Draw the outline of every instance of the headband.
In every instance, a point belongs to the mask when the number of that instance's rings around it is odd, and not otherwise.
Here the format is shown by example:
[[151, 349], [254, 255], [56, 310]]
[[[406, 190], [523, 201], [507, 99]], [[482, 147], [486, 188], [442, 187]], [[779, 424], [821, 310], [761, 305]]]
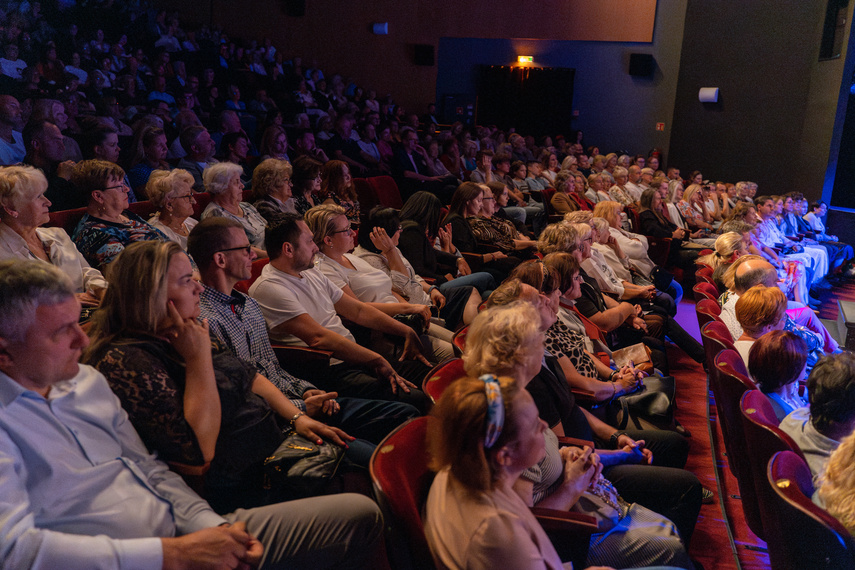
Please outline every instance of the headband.
[[496, 377], [490, 374], [484, 374], [479, 379], [485, 383], [485, 390], [487, 402], [486, 425], [484, 447], [488, 449], [492, 447], [498, 439], [502, 431], [505, 418], [505, 413], [502, 395], [500, 385]]

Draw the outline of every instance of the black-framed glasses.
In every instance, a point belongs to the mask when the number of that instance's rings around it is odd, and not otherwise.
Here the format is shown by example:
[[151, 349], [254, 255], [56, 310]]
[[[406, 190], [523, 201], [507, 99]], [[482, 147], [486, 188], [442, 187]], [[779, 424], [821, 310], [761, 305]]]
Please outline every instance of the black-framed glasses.
[[250, 254], [252, 246], [249, 244], [245, 245], [247, 246], [242, 246], [218, 250], [214, 253], [222, 252], [237, 251], [243, 250], [246, 254]]
[[193, 194], [189, 194], [187, 195], [176, 196], [172, 199], [174, 200], [183, 199], [195, 200], [195, 198]]
[[124, 189], [128, 188], [128, 184], [122, 183], [116, 186], [106, 187], [99, 190], [103, 191], [117, 189]]
[[352, 229], [349, 225], [347, 228], [340, 230], [331, 231], [329, 235], [333, 235], [341, 233], [348, 233], [352, 231]]

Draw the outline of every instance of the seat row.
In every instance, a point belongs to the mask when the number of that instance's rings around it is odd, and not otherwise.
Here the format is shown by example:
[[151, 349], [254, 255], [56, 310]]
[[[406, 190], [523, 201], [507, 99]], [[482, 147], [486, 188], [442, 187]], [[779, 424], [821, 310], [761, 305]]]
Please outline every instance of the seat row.
[[792, 570], [810, 568], [855, 568], [855, 540], [839, 521], [811, 500], [814, 490], [810, 471], [798, 445], [779, 428], [777, 418], [767, 397], [752, 380], [740, 354], [735, 350], [730, 332], [720, 317], [717, 289], [711, 278], [712, 268], [701, 266], [697, 272], [695, 285], [696, 311], [705, 350], [709, 384], [714, 399], [729, 469], [737, 480], [745, 520], [753, 533], [766, 541], [773, 570]]

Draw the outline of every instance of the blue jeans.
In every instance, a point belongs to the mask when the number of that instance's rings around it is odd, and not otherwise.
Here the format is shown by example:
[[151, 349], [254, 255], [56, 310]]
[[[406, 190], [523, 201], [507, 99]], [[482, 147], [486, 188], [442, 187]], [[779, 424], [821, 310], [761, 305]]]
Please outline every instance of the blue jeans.
[[516, 220], [524, 224], [526, 220], [526, 211], [524, 208], [515, 206], [506, 206], [502, 208], [511, 220]]
[[371, 456], [377, 444], [396, 427], [408, 420], [421, 415], [417, 409], [411, 405], [399, 402], [347, 397], [340, 397], [335, 399], [341, 409], [332, 416], [319, 419], [331, 426], [340, 428], [346, 433], [358, 439], [348, 443], [347, 458], [352, 462], [363, 467], [367, 467]]
[[683, 288], [676, 279], [673, 279], [670, 285], [664, 292], [671, 296], [676, 304], [679, 304], [683, 297]]
[[451, 289], [464, 286], [471, 286], [477, 289], [483, 298], [486, 292], [491, 291], [496, 288], [496, 283], [494, 279], [489, 273], [483, 272], [474, 272], [467, 276], [461, 276], [446, 282], [438, 286], [440, 291], [444, 295]]

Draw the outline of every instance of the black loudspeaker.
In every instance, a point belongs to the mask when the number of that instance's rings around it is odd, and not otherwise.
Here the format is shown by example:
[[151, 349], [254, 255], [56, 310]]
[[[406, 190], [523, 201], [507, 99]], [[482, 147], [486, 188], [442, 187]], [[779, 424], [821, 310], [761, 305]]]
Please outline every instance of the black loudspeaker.
[[629, 69], [629, 74], [632, 76], [649, 76], [653, 75], [655, 68], [655, 61], [652, 54], [632, 53], [630, 54]]
[[414, 61], [415, 65], [426, 66], [433, 66], [435, 63], [435, 59], [434, 46], [429, 44], [414, 44]]
[[284, 0], [284, 4], [286, 15], [290, 17], [301, 17], [305, 16], [306, 4], [306, 0]]

